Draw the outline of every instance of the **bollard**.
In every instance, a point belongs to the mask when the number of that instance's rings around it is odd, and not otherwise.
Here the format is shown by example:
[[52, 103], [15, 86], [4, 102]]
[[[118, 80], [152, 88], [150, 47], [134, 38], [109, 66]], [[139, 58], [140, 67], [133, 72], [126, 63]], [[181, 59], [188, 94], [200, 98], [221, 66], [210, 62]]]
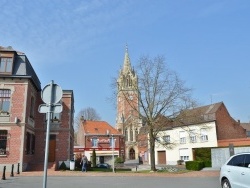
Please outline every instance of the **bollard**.
[[20, 174], [19, 168], [20, 164], [21, 163], [18, 163], [17, 170], [17, 174]]
[[136, 166], [136, 172], [137, 170], [137, 164]]
[[14, 175], [13, 171], [14, 169], [14, 164], [12, 164], [12, 167], [10, 177], [13, 177]]
[[6, 180], [5, 174], [6, 168], [6, 166], [4, 166], [3, 171], [2, 180]]

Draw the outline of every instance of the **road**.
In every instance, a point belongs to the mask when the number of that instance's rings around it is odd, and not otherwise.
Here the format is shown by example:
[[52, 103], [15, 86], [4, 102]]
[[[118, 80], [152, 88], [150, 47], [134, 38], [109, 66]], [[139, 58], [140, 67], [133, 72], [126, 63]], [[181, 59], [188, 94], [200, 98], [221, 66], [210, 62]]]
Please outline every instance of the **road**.
[[[135, 176], [131, 177], [121, 177], [123, 176], [115, 177], [92, 176], [70, 177], [64, 177], [48, 177], [47, 182], [47, 188], [81, 188], [85, 187], [90, 188], [147, 188], [149, 187], [156, 188], [160, 187], [169, 188], [220, 188], [219, 184], [218, 177], [139, 177]], [[0, 180], [0, 188], [43, 188], [43, 177], [39, 176], [25, 177], [20, 176], [16, 177], [9, 178], [5, 180]]]

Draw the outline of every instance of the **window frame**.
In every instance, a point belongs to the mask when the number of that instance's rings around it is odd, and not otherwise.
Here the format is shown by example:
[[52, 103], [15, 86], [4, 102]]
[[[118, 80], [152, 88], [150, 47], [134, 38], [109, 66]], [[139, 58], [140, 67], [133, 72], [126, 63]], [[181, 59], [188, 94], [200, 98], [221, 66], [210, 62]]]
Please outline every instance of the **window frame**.
[[208, 137], [207, 130], [206, 128], [201, 128], [200, 132], [201, 136], [200, 135], [201, 142], [207, 142], [208, 141]]
[[7, 155], [8, 151], [7, 148], [8, 150], [8, 130], [0, 130], [0, 156], [4, 156]]
[[97, 137], [93, 137], [91, 140], [92, 147], [96, 147], [94, 148], [98, 147], [98, 138]]
[[[0, 74], [4, 74], [11, 75], [13, 70], [13, 57], [3, 56], [4, 57], [0, 57]], [[9, 65], [9, 69], [8, 67]]]
[[[9, 89], [0, 89], [0, 113], [5, 113], [9, 114], [10, 112], [11, 95], [11, 90]], [[7, 106], [8, 110], [7, 108], [6, 110], [4, 106], [7, 105], [3, 103], [8, 102]]]

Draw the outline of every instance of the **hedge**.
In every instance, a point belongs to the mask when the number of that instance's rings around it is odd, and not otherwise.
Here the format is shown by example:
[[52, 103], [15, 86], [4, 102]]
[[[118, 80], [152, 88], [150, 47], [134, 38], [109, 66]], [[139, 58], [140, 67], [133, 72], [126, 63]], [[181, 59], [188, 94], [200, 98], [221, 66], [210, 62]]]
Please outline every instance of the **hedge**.
[[186, 164], [186, 169], [189, 170], [199, 171], [200, 170], [205, 166], [203, 161], [187, 161]]

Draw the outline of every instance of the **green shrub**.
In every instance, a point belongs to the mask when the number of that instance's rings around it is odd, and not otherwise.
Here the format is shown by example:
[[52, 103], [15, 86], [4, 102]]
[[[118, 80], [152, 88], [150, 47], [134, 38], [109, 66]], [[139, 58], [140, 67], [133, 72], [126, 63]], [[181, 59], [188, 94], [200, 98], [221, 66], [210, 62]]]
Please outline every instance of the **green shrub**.
[[212, 167], [212, 163], [211, 160], [206, 160], [202, 161], [204, 162], [204, 167]]
[[115, 160], [115, 164], [119, 164], [124, 162], [124, 161], [121, 157], [117, 157]]
[[63, 162], [65, 161], [63, 161], [60, 166], [59, 169], [60, 170], [67, 170], [66, 164]]
[[186, 164], [186, 169], [189, 170], [199, 171], [200, 170], [203, 168], [204, 168], [204, 162], [202, 161], [187, 161]]

